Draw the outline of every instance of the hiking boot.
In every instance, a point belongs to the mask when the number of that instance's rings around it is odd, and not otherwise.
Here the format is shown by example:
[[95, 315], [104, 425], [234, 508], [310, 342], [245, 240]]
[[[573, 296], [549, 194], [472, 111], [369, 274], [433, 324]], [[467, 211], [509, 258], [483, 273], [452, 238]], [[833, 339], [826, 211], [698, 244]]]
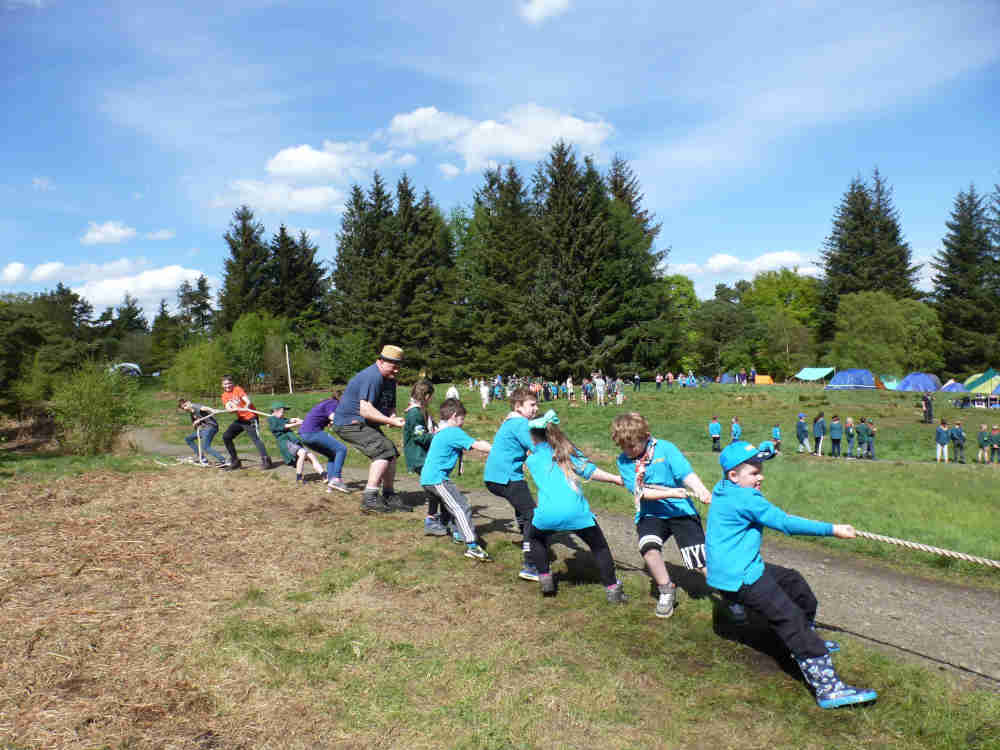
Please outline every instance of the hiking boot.
[[619, 581], [616, 584], [606, 587], [606, 597], [608, 602], [612, 604], [620, 604], [626, 602], [626, 598], [623, 583]]
[[540, 584], [540, 588], [542, 595], [548, 597], [555, 596], [556, 592], [556, 581], [550, 572], [545, 574], [540, 574], [538, 579]]
[[231, 461], [224, 466], [222, 470], [229, 471], [233, 471], [238, 470], [242, 468], [242, 462], [238, 459], [234, 461]]
[[796, 660], [807, 683], [812, 688], [818, 707], [826, 709], [870, 702], [877, 699], [876, 691], [846, 685], [839, 677], [833, 665], [830, 654], [821, 656]]
[[467, 545], [467, 548], [463, 556], [483, 562], [490, 562], [492, 559], [485, 550], [476, 543], [472, 543]]
[[335, 490], [347, 494], [351, 492], [342, 479], [338, 477], [328, 479], [327, 486], [327, 492], [331, 492]]
[[425, 535], [434, 536], [447, 536], [449, 532], [441, 523], [437, 517], [430, 516], [425, 519], [424, 525]]
[[518, 574], [519, 578], [528, 581], [539, 581], [540, 579], [539, 573], [535, 565], [525, 564]]
[[364, 491], [360, 507], [361, 513], [372, 514], [384, 514], [391, 513], [392, 510], [379, 495], [377, 491]]
[[389, 508], [393, 511], [413, 512], [413, 507], [407, 504], [398, 493], [391, 491], [388, 493], [383, 494], [383, 500]]
[[674, 612], [676, 600], [676, 585], [672, 583], [658, 586], [659, 593], [657, 605], [655, 611], [657, 617], [665, 619], [671, 617]]

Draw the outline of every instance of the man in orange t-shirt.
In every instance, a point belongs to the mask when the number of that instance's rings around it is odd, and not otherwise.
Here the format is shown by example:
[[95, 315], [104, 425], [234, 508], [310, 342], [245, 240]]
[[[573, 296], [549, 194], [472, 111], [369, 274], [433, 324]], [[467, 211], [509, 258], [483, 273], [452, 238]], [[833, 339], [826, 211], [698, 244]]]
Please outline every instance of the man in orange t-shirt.
[[229, 427], [223, 435], [223, 441], [230, 457], [229, 463], [225, 466], [225, 470], [234, 470], [242, 468], [241, 462], [237, 455], [234, 443], [234, 438], [246, 430], [255, 445], [261, 457], [262, 468], [267, 469], [274, 468], [272, 462], [260, 437], [259, 422], [257, 415], [252, 411], [254, 407], [249, 397], [241, 387], [234, 384], [231, 376], [227, 375], [222, 378], [222, 391], [221, 399], [227, 411], [235, 413], [237, 418]]

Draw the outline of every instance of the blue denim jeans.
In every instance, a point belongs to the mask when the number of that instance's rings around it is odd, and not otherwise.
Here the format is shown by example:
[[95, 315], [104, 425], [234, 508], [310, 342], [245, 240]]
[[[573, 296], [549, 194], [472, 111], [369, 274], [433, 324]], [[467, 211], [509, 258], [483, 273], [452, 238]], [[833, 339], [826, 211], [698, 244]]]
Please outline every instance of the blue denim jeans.
[[212, 441], [218, 430], [218, 426], [205, 426], [199, 425], [194, 432], [185, 438], [186, 442], [195, 454], [198, 455], [198, 436], [200, 432], [201, 437], [202, 455], [206, 454], [211, 456], [221, 463], [225, 463], [225, 458], [218, 452], [210, 447]]
[[327, 467], [327, 480], [334, 478], [341, 478], [342, 467], [346, 458], [348, 448], [324, 431], [312, 432], [305, 432], [299, 431], [299, 437], [304, 445], [329, 459]]

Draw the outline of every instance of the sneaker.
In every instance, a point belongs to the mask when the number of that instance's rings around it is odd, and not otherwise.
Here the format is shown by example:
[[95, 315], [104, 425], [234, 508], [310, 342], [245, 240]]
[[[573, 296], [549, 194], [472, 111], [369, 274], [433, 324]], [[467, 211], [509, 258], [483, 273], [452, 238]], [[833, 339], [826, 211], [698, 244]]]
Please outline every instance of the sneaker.
[[360, 508], [361, 512], [367, 514], [384, 514], [391, 513], [392, 509], [386, 504], [376, 491], [367, 491], [363, 493]]
[[424, 523], [425, 535], [432, 536], [447, 536], [449, 532], [441, 523], [439, 519], [435, 517], [427, 517]]
[[539, 580], [541, 592], [543, 596], [555, 596], [556, 592], [556, 582], [551, 573], [539, 575], [538, 581]]
[[525, 564], [518, 574], [519, 578], [528, 581], [540, 581], [540, 575], [535, 565]]
[[623, 583], [619, 581], [615, 584], [606, 588], [606, 597], [608, 602], [612, 604], [620, 604], [626, 602], [626, 598]]
[[663, 586], [659, 586], [659, 593], [657, 605], [655, 611], [657, 617], [665, 619], [671, 617], [674, 612], [676, 599], [676, 585], [671, 583]]
[[231, 461], [224, 466], [222, 470], [229, 471], [233, 471], [241, 469], [242, 465], [241, 461], [238, 459], [234, 461]]
[[346, 485], [341, 478], [337, 477], [328, 480], [327, 485], [327, 493], [336, 490], [349, 495], [351, 491]]
[[404, 502], [401, 496], [397, 493], [393, 491], [382, 495], [383, 500], [388, 507], [393, 511], [413, 512], [413, 507]]
[[483, 562], [487, 562], [492, 561], [492, 559], [485, 550], [476, 543], [468, 544], [465, 554], [466, 557]]

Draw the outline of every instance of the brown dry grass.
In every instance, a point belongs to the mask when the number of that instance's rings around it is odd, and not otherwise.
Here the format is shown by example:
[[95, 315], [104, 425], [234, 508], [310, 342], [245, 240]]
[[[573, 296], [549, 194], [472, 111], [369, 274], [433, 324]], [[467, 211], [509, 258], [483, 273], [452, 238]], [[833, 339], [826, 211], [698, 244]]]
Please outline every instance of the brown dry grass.
[[[800, 684], [778, 671], [754, 669], [755, 653], [712, 636], [710, 607], [688, 601], [666, 626], [650, 617], [646, 601], [618, 609], [605, 607], [600, 585], [562, 586], [557, 600], [540, 600], [536, 589], [513, 578], [519, 554], [504, 533], [491, 533], [496, 565], [480, 565], [461, 557], [461, 547], [419, 534], [420, 514], [373, 519], [357, 515], [357, 498], [323, 494], [315, 487], [295, 488], [278, 475], [246, 470], [235, 475], [183, 466], [148, 474], [93, 473], [52, 481], [2, 484], [0, 519], [0, 748], [325, 748], [688, 747], [875, 746], [923, 747], [926, 736], [902, 737], [898, 712], [913, 696], [870, 713], [834, 716], [815, 710]], [[974, 708], [962, 708], [960, 730], [977, 714]], [[951, 706], [932, 705], [929, 722]], [[870, 671], [855, 659], [851, 672]], [[811, 735], [818, 720], [823, 737]]]

